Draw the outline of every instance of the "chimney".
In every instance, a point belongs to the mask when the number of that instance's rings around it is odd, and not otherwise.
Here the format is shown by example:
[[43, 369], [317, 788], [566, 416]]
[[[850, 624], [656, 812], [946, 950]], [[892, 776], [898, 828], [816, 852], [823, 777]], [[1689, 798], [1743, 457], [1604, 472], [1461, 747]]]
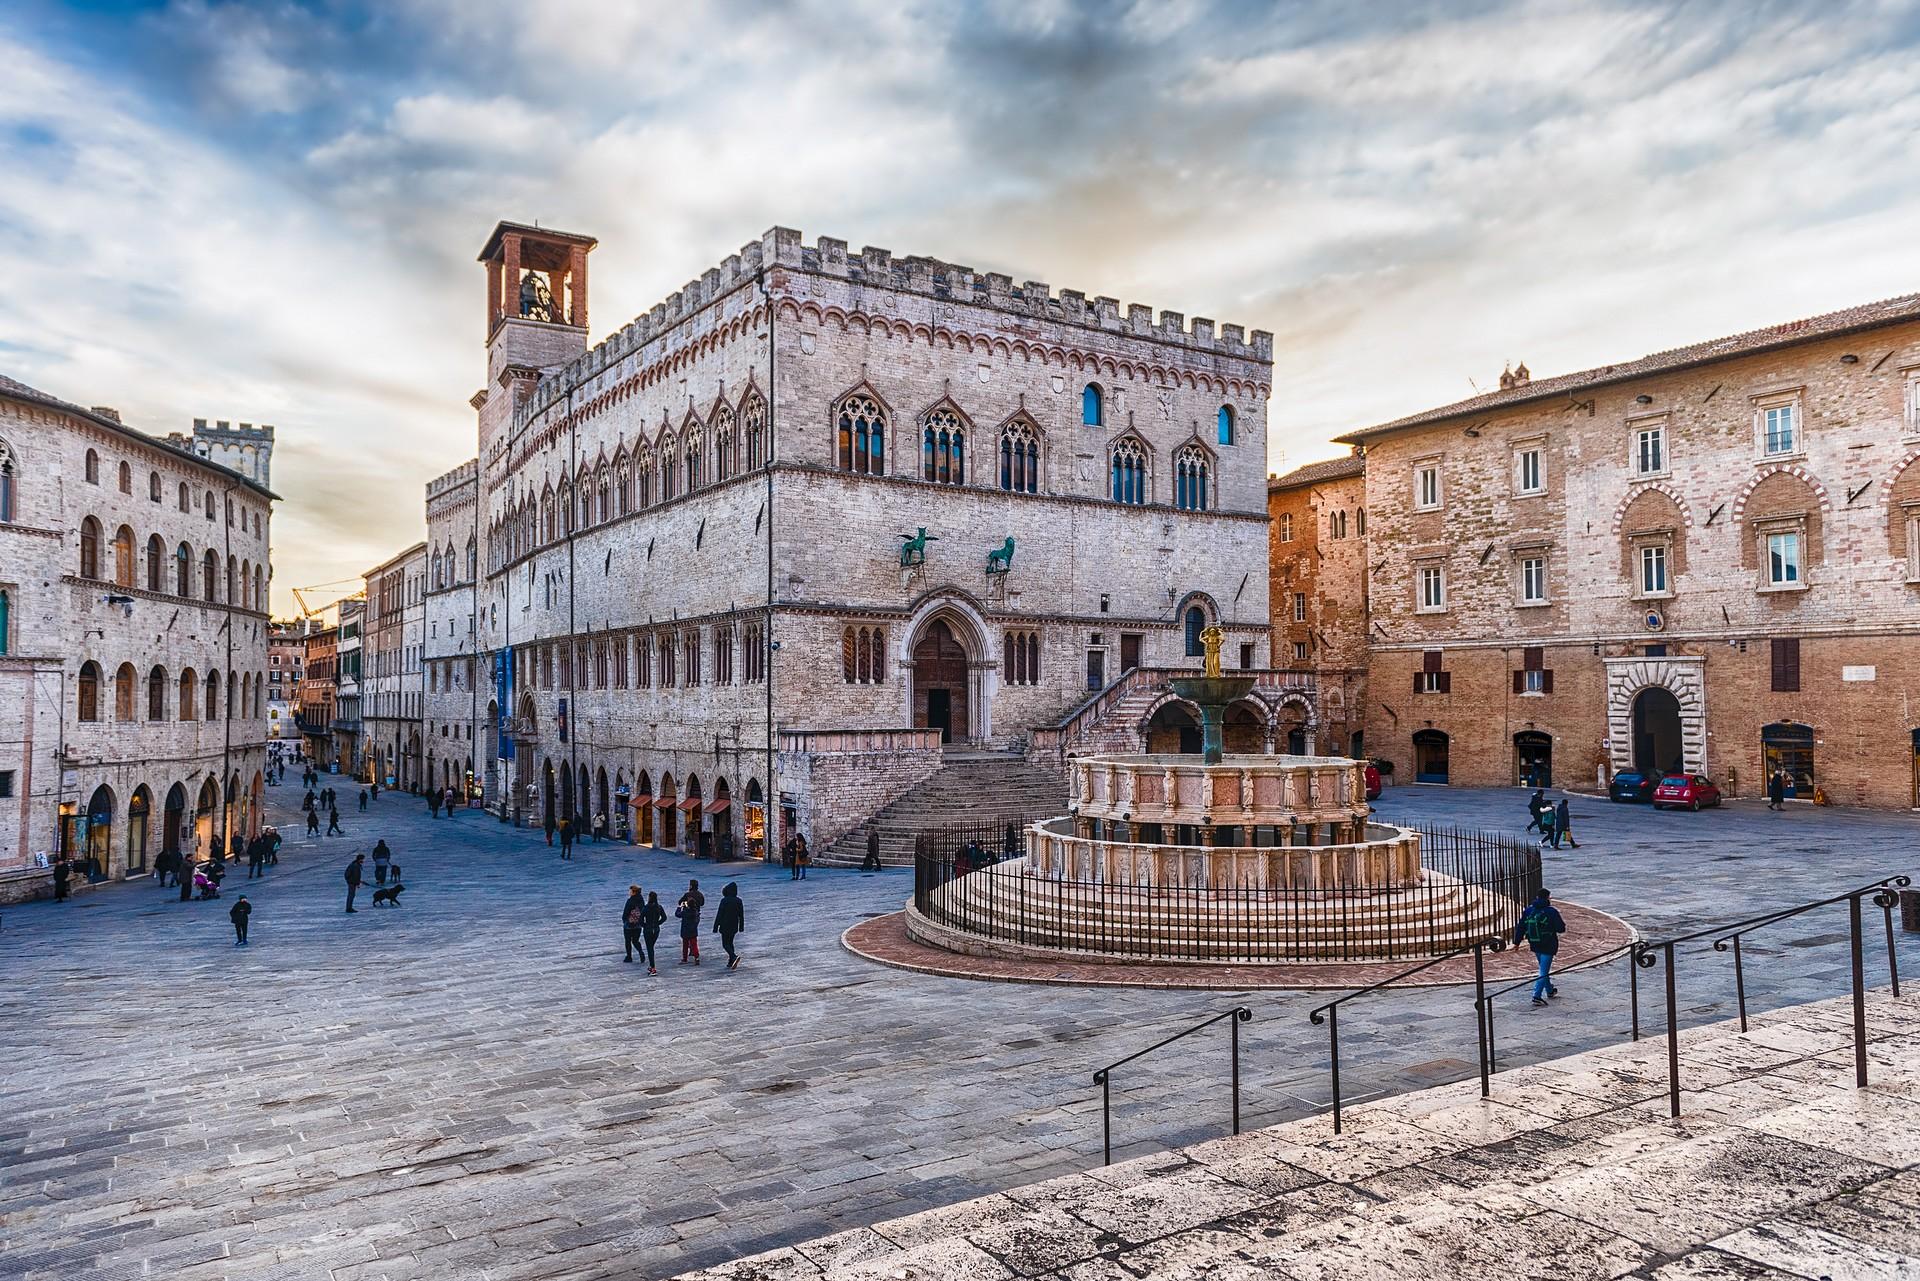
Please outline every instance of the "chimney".
[[116, 423], [121, 423], [121, 417], [119, 412], [116, 408], [108, 406], [92, 406], [92, 412], [99, 417], [104, 418]]

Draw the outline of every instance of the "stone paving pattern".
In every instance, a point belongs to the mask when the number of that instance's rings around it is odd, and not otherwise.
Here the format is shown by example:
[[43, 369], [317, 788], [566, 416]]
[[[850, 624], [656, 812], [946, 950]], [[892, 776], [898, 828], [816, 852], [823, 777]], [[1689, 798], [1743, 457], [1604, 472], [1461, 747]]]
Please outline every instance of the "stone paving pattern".
[[684, 1281], [959, 1281], [1130, 1281], [1142, 1277], [1239, 1281], [1331, 1281], [1338, 1278], [1518, 1277], [1785, 1280], [1920, 1276], [1920, 1132], [1910, 1123], [1920, 1095], [1920, 998], [1874, 993], [1869, 1018], [1870, 1087], [1855, 1088], [1850, 1002], [1824, 1002], [1763, 1016], [1746, 1035], [1729, 1023], [1681, 1035], [1682, 1116], [1668, 1115], [1665, 1040], [1622, 1045], [1502, 1075], [1490, 1100], [1473, 1083], [1438, 1087], [1348, 1112], [1344, 1135], [1320, 1117], [1155, 1155], [841, 1233], [698, 1273]]
[[[590, 843], [565, 864], [539, 838], [471, 813], [432, 825], [418, 801], [384, 796], [370, 816], [344, 812], [347, 838], [289, 841], [281, 865], [254, 892], [253, 947], [234, 950], [223, 902], [186, 904], [148, 884], [106, 887], [72, 902], [6, 909], [0, 930], [0, 1277], [563, 1278], [666, 1275], [1089, 1168], [1099, 1160], [1100, 1115], [1090, 1073], [1231, 1002], [1236, 994], [1031, 986], [920, 976], [864, 962], [838, 945], [847, 925], [900, 907], [910, 875], [820, 871], [796, 885], [779, 868], [698, 865], [677, 856]], [[1548, 854], [1553, 888], [1658, 935], [1904, 868], [1917, 825], [1909, 815], [1742, 805], [1696, 815], [1575, 800], [1580, 850]], [[1371, 996], [1342, 1015], [1343, 1084], [1349, 1101], [1463, 1079], [1473, 1072], [1472, 1007], [1446, 988]], [[1227, 1128], [1225, 1038], [1196, 1038], [1115, 1074], [1116, 1155], [1135, 1156], [1216, 1136]], [[663, 967], [657, 979], [618, 960], [618, 909], [630, 881], [675, 897], [690, 874], [712, 892], [737, 877], [749, 912], [743, 969]], [[1312, 994], [1249, 993], [1257, 1018], [1243, 1028], [1244, 1118], [1249, 1127], [1313, 1115], [1328, 1103], [1324, 1032], [1305, 1021]], [[1624, 965], [1570, 975], [1553, 1009], [1532, 1011], [1518, 992], [1501, 1007], [1503, 1064], [1536, 1062], [1619, 1041], [1627, 1029]], [[1757, 1009], [1845, 991], [1844, 911], [1776, 929], [1749, 949], [1749, 991]], [[1524, 793], [1391, 789], [1385, 816], [1519, 829]], [[383, 834], [406, 869], [407, 907], [342, 915], [340, 867]], [[1729, 962], [1704, 951], [1681, 960], [1682, 1017], [1691, 1025], [1731, 1013]], [[1920, 948], [1901, 938], [1906, 967], [1920, 975]], [[293, 788], [270, 791], [285, 814]]]

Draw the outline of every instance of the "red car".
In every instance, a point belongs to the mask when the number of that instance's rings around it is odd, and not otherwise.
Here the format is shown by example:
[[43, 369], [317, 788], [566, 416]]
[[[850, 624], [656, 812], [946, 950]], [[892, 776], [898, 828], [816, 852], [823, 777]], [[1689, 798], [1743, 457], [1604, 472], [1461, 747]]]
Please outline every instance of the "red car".
[[1718, 806], [1721, 802], [1721, 794], [1717, 786], [1704, 775], [1669, 774], [1663, 776], [1654, 791], [1652, 799], [1653, 808], [1684, 807], [1697, 811], [1704, 806]]
[[1366, 799], [1370, 801], [1378, 799], [1382, 792], [1382, 776], [1375, 763], [1369, 762], [1364, 766], [1365, 792]]

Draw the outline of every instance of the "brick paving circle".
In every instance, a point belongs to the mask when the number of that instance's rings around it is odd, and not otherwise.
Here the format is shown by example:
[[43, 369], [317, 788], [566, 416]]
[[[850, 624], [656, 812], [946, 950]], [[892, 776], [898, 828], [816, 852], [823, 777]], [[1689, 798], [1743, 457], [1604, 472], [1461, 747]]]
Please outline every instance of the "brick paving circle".
[[[1393, 961], [1268, 964], [1122, 963], [1061, 958], [994, 957], [955, 953], [920, 942], [907, 935], [904, 910], [857, 923], [842, 933], [841, 943], [848, 951], [879, 964], [918, 973], [984, 981], [1179, 990], [1332, 990], [1360, 988], [1386, 979], [1418, 963], [1418, 959]], [[1555, 901], [1569, 926], [1555, 969], [1571, 970], [1625, 946], [1636, 936], [1629, 925], [1616, 916], [1574, 903]], [[1483, 954], [1488, 982], [1510, 982], [1535, 973], [1531, 952], [1510, 947], [1505, 952]], [[1404, 981], [1410, 987], [1454, 985], [1473, 981], [1472, 958], [1465, 956], [1450, 959]]]

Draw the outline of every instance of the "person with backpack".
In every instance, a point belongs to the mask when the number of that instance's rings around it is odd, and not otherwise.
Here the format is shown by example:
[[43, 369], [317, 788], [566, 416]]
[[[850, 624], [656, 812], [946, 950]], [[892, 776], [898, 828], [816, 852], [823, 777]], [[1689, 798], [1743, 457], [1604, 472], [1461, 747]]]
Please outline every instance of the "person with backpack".
[[[639, 885], [631, 885], [629, 895], [623, 906], [621, 915], [625, 947], [625, 963], [633, 962], [636, 944], [640, 944], [645, 914], [645, 902]], [[642, 944], [643, 956], [645, 950]]]
[[735, 936], [744, 930], [744, 908], [738, 892], [737, 882], [729, 882], [723, 889], [721, 902], [716, 911], [713, 930], [720, 935], [724, 950], [728, 957], [727, 968], [731, 970], [738, 967], [740, 960], [735, 944]]
[[306, 812], [306, 825], [307, 835], [311, 838], [319, 836], [320, 829], [317, 811], [309, 808]]
[[376, 885], [383, 886], [387, 883], [392, 859], [392, 854], [384, 839], [379, 839], [372, 851]]
[[1515, 944], [1525, 940], [1537, 959], [1538, 977], [1533, 989], [1532, 1004], [1537, 1007], [1546, 1007], [1549, 998], [1558, 996], [1558, 992], [1550, 977], [1551, 966], [1559, 945], [1559, 936], [1566, 931], [1566, 925], [1560, 913], [1551, 904], [1549, 891], [1543, 887], [1536, 894], [1517, 924], [1514, 938]]
[[561, 822], [558, 827], [562, 859], [571, 859], [576, 821], [570, 817]]
[[699, 891], [697, 880], [690, 880], [689, 889], [678, 902], [675, 913], [680, 922], [680, 933], [682, 948], [681, 964], [700, 964], [700, 959], [698, 943], [700, 918], [705, 902], [704, 895]]
[[1540, 845], [1543, 850], [1554, 846], [1557, 820], [1557, 811], [1551, 803], [1546, 803], [1538, 818], [1540, 837]]
[[1541, 823], [1542, 813], [1551, 807], [1545, 798], [1543, 788], [1537, 788], [1526, 804], [1530, 814], [1530, 821], [1526, 830], [1530, 831], [1541, 830]]

